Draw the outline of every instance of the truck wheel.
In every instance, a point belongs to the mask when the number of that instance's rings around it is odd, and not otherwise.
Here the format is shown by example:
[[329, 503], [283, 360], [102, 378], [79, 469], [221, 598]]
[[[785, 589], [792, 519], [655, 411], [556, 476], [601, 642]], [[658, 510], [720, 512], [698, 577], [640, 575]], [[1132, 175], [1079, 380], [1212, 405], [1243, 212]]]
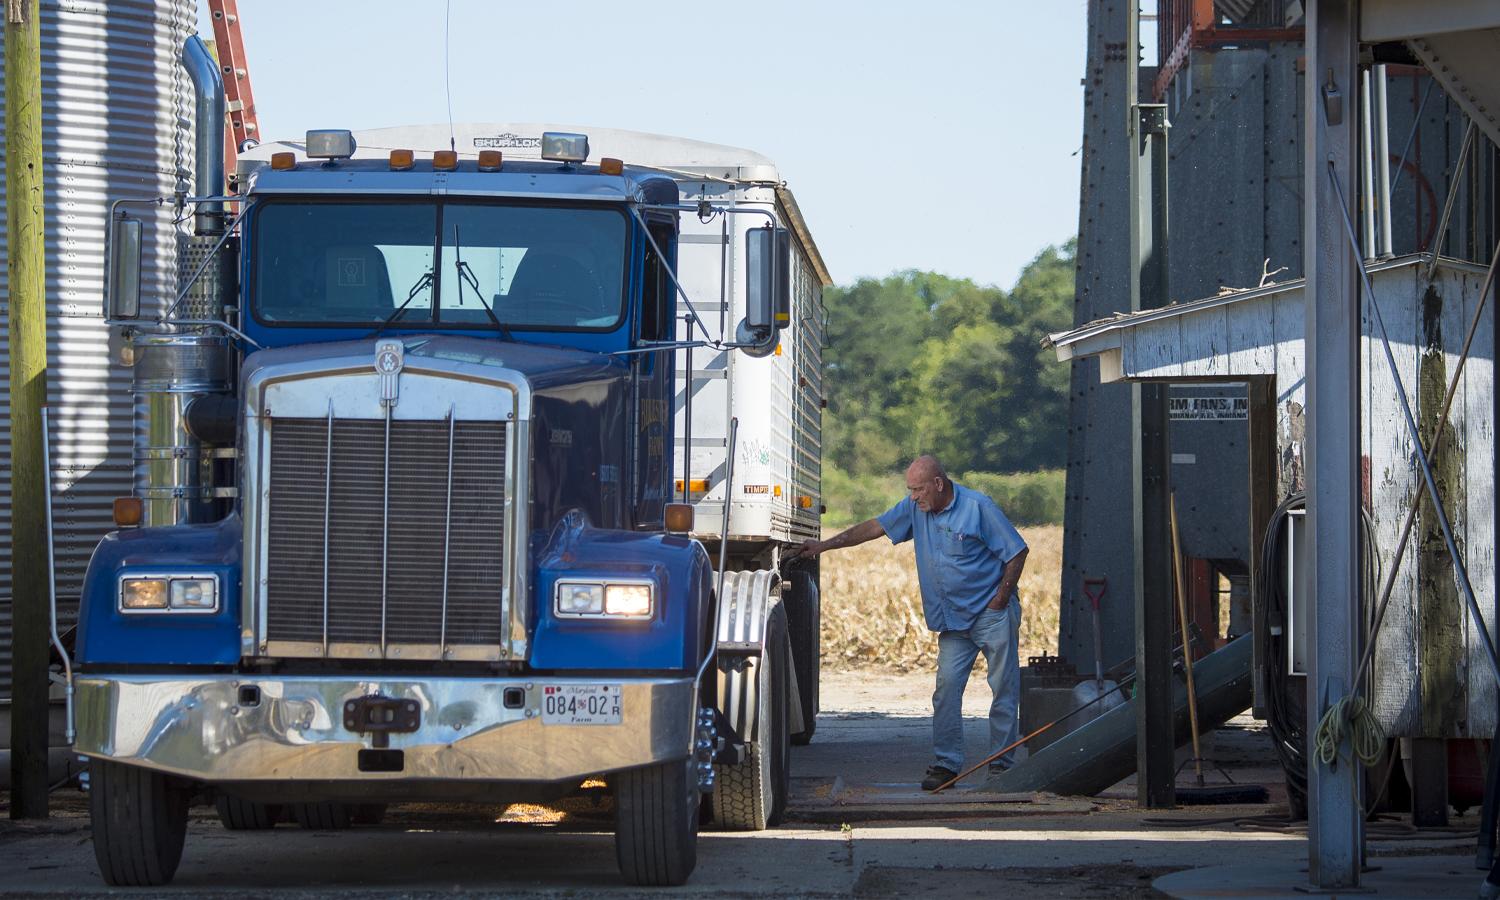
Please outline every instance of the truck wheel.
[[189, 802], [188, 790], [162, 773], [109, 761], [94, 760], [90, 764], [90, 807], [95, 855], [103, 879], [112, 886], [160, 886], [170, 882], [181, 859], [184, 844]]
[[694, 759], [685, 759], [621, 772], [613, 777], [616, 823], [615, 843], [618, 866], [625, 879], [632, 884], [643, 886], [672, 886], [685, 884], [695, 868], [700, 799]]
[[349, 829], [351, 822], [351, 809], [348, 804], [325, 802], [291, 804], [290, 808], [293, 820], [302, 828], [322, 831]]
[[788, 680], [787, 675], [790, 658], [784, 609], [778, 604], [767, 623], [764, 651], [756, 666], [756, 735], [747, 744], [746, 758], [739, 764], [714, 766], [716, 775], [713, 796], [714, 818], [721, 829], [737, 831], [757, 831], [779, 824], [784, 814], [789, 786]]
[[263, 830], [273, 828], [282, 817], [282, 806], [250, 802], [229, 794], [221, 793], [216, 798], [215, 804], [221, 824], [228, 830]]
[[789, 635], [793, 662], [797, 678], [797, 687], [803, 718], [803, 730], [792, 733], [789, 739], [793, 745], [803, 746], [809, 744], [816, 730], [816, 714], [819, 704], [820, 657], [821, 648], [820, 595], [816, 568], [795, 569], [790, 576], [793, 589], [786, 603]]

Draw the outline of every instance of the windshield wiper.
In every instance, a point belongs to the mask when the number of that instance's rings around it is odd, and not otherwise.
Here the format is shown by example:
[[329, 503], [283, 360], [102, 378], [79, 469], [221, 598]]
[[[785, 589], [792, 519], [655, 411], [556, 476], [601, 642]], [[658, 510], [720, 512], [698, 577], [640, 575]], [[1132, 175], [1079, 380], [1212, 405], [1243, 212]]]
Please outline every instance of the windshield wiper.
[[455, 269], [459, 283], [458, 304], [463, 306], [464, 289], [465, 283], [474, 290], [478, 301], [504, 340], [513, 342], [514, 338], [494, 313], [490, 305], [486, 303], [478, 280], [466, 262], [462, 259], [459, 226], [454, 224], [455, 242]]
[[407, 298], [367, 337], [378, 337], [386, 328], [403, 315], [407, 307], [424, 288], [431, 290], [434, 283], [434, 273], [432, 269], [427, 269], [410, 288]]

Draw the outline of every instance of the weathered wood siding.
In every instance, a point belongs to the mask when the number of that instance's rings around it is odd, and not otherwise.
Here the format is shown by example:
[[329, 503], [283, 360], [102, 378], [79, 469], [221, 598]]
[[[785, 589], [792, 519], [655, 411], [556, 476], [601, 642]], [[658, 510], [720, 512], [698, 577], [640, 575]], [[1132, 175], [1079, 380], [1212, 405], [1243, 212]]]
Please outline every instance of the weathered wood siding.
[[[1373, 596], [1395, 571], [1390, 603], [1376, 642], [1372, 697], [1376, 715], [1392, 735], [1412, 737], [1488, 737], [1495, 727], [1496, 687], [1430, 501], [1423, 501], [1410, 539], [1399, 561], [1394, 556], [1404, 520], [1423, 479], [1371, 303], [1363, 306], [1361, 425], [1363, 491], [1376, 546]], [[1137, 380], [1231, 380], [1274, 375], [1279, 498], [1304, 489], [1305, 401], [1304, 297], [1301, 282], [1278, 289], [1252, 291], [1225, 302], [1201, 301], [1186, 305], [1177, 315], [1160, 316], [1127, 326], [1119, 337], [1124, 377]], [[1436, 433], [1449, 379], [1456, 368], [1485, 277], [1479, 267], [1443, 261], [1426, 283], [1424, 261], [1408, 258], [1379, 267], [1371, 276], [1401, 384], [1427, 445]], [[1495, 559], [1494, 538], [1493, 306], [1486, 304], [1433, 465], [1437, 485], [1488, 629], [1494, 634]]]
[[[1423, 499], [1407, 546], [1399, 561], [1393, 556], [1410, 506], [1425, 482], [1379, 336], [1371, 305], [1365, 304], [1362, 439], [1366, 462], [1369, 509], [1378, 547], [1377, 595], [1399, 562], [1384, 623], [1377, 635], [1372, 695], [1377, 716], [1393, 734], [1412, 737], [1487, 737], [1494, 728], [1496, 697], [1493, 677], [1462, 593], [1431, 499]], [[1447, 425], [1430, 458], [1438, 489], [1482, 613], [1493, 631], [1495, 577], [1493, 487], [1493, 312], [1487, 305], [1457, 391]], [[1456, 369], [1484, 276], [1466, 268], [1441, 266], [1427, 286], [1420, 267], [1407, 267], [1377, 275], [1375, 286], [1400, 378], [1425, 445], [1433, 448], [1449, 380]]]

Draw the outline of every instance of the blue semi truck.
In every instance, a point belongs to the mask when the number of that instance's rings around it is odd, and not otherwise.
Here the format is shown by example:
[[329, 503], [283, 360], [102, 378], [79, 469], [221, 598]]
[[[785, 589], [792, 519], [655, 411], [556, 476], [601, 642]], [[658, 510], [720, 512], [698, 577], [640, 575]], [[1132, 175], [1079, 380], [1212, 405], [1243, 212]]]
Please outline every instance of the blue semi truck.
[[[246, 154], [225, 195], [217, 69], [193, 40], [183, 54], [199, 95], [195, 195], [180, 198], [182, 285], [155, 298], [141, 258], [159, 244], [149, 204], [123, 200], [111, 210], [105, 313], [123, 336], [143, 421], [137, 430], [138, 492], [116, 503], [117, 528], [95, 550], [83, 587], [73, 678], [76, 751], [88, 758], [94, 843], [103, 878], [113, 885], [164, 885], [181, 860], [189, 804], [212, 802], [226, 828], [347, 827], [402, 801], [546, 802], [603, 778], [615, 801], [618, 866], [636, 885], [682, 884], [694, 870], [699, 821], [748, 830], [775, 824], [786, 808], [789, 744], [812, 737], [817, 703], [817, 569], [782, 558], [793, 542], [816, 531], [822, 263], [784, 184], [662, 151], [664, 139], [614, 140], [685, 167], [597, 157], [586, 133], [467, 130], [442, 135], [448, 149], [372, 145], [347, 131], [329, 130]], [[693, 273], [681, 257], [690, 244], [718, 263], [716, 274]], [[742, 439], [741, 409], [750, 432], [784, 435], [778, 452]], [[710, 382], [735, 394], [714, 402], [692, 400]], [[799, 428], [778, 428], [777, 405]]]

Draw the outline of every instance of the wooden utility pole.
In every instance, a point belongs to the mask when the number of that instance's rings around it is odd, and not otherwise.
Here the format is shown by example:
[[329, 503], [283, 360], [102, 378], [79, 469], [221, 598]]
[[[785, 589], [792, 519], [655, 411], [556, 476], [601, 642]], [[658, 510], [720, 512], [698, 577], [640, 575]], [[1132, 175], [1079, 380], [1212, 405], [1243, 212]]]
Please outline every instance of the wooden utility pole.
[[45, 818], [48, 814], [48, 721], [49, 603], [44, 503], [50, 476], [44, 470], [41, 410], [46, 401], [46, 367], [45, 243], [43, 201], [41, 51], [38, 0], [7, 0], [5, 38], [7, 255], [9, 294], [8, 332], [11, 441], [11, 547], [13, 695], [11, 709], [11, 818]]

